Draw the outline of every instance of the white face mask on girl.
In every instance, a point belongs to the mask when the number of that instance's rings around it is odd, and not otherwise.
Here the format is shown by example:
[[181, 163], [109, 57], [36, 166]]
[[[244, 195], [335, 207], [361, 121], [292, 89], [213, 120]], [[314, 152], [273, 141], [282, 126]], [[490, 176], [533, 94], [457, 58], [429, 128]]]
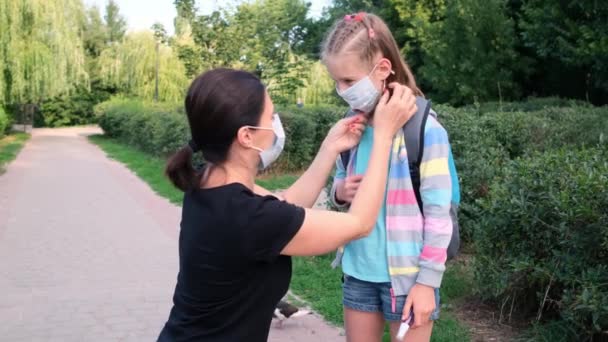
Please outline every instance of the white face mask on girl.
[[[371, 80], [370, 76], [379, 64], [378, 62], [367, 76], [357, 82], [347, 89], [341, 92], [336, 86], [337, 94], [344, 99], [349, 105], [352, 110], [356, 111], [360, 111], [364, 113], [369, 113], [373, 111], [379, 100], [381, 93], [381, 91], [376, 88]], [[394, 70], [390, 70], [391, 74], [395, 74]], [[384, 80], [384, 88], [385, 84], [386, 80]]]
[[369, 76], [371, 75], [378, 65], [377, 63], [369, 74], [342, 92], [336, 87], [336, 90], [339, 96], [343, 98], [348, 104], [353, 111], [360, 111], [364, 113], [369, 113], [373, 111], [380, 97], [380, 91], [374, 85]]
[[250, 147], [260, 152], [260, 162], [258, 166], [258, 170], [263, 170], [269, 167], [273, 162], [277, 160], [281, 153], [284, 147], [285, 139], [286, 139], [284, 130], [278, 114], [273, 114], [272, 128], [267, 127], [251, 126], [245, 126], [253, 129], [270, 130], [274, 132], [275, 136], [273, 144], [268, 148], [264, 150], [258, 147], [252, 146]]

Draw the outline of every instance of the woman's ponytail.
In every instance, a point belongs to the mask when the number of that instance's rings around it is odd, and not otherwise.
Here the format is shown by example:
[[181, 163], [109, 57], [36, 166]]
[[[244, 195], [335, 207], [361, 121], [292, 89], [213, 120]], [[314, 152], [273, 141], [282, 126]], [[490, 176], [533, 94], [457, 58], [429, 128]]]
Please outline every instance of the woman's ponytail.
[[197, 187], [200, 180], [198, 173], [194, 169], [192, 161], [193, 155], [195, 151], [191, 144], [188, 144], [180, 149], [173, 155], [169, 159], [166, 166], [165, 173], [174, 185], [175, 186], [184, 192], [190, 191]]

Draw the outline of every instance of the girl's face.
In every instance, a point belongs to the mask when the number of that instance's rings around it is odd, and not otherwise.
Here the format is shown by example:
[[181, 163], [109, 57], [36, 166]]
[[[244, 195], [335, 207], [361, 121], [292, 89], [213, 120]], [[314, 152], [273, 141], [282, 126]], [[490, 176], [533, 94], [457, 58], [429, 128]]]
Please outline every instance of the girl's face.
[[336, 55], [330, 56], [325, 59], [325, 64], [331, 78], [335, 81], [337, 90], [343, 92], [358, 81], [367, 76], [369, 76], [376, 89], [383, 91], [384, 82], [390, 74], [391, 70], [391, 64], [389, 60], [379, 55], [375, 58], [376, 64], [371, 64], [362, 61], [360, 57], [355, 54], [349, 53], [344, 53]]

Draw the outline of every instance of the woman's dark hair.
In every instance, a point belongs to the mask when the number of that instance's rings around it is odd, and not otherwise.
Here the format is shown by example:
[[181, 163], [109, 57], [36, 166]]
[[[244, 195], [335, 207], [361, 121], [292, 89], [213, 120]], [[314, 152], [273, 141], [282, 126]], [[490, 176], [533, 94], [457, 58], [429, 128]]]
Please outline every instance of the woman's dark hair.
[[[248, 72], [221, 68], [208, 71], [197, 77], [190, 86], [185, 101], [185, 107], [193, 142], [202, 151], [205, 161], [215, 164], [219, 164], [226, 161], [230, 147], [241, 127], [249, 125], [254, 126], [258, 125], [264, 108], [265, 96], [265, 87], [256, 76]], [[191, 146], [186, 145], [168, 159], [165, 172], [173, 184], [182, 191], [186, 192], [198, 187], [202, 173], [195, 171], [192, 164], [193, 150]]]

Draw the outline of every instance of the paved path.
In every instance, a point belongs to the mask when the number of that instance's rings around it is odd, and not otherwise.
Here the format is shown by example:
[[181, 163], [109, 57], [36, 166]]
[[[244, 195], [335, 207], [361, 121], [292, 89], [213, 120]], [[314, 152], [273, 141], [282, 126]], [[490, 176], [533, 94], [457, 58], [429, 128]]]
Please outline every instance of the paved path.
[[[0, 180], [0, 341], [154, 341], [166, 319], [171, 305], [171, 297], [177, 273], [177, 242], [180, 208], [161, 198], [120, 163], [107, 159], [102, 151], [87, 141], [85, 135], [100, 132], [94, 127], [34, 130], [31, 139]], [[283, 329], [272, 328], [269, 341], [343, 341], [340, 330], [325, 323], [315, 315], [284, 323]]]

